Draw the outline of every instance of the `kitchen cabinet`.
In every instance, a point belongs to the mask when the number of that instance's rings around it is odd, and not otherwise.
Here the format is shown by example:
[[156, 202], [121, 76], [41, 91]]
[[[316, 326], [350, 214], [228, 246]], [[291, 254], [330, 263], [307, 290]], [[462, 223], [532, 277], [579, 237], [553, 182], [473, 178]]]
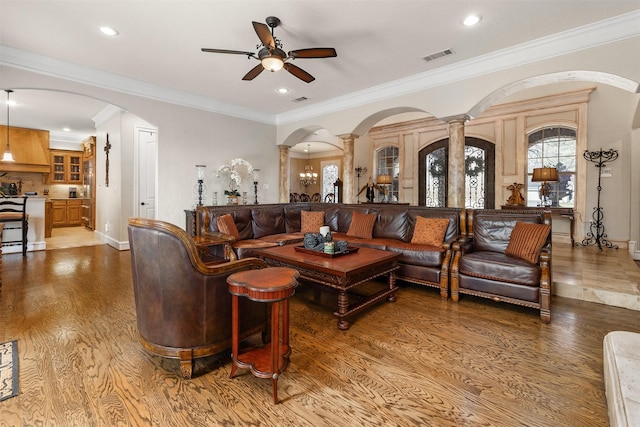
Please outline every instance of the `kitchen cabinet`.
[[55, 227], [72, 226], [81, 225], [82, 221], [82, 199], [53, 199], [52, 202], [51, 218], [52, 226]]
[[82, 153], [80, 152], [57, 150], [51, 150], [51, 162], [50, 183], [73, 184], [82, 184]]

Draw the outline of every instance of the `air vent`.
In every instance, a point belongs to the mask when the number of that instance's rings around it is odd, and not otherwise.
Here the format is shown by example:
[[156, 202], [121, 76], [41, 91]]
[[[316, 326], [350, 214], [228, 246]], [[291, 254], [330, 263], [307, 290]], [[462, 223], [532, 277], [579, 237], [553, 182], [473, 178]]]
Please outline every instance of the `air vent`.
[[442, 51], [431, 54], [424, 57], [423, 59], [428, 62], [439, 58], [453, 54], [455, 52], [451, 49], [447, 49]]
[[302, 102], [307, 100], [308, 98], [303, 96], [298, 98], [293, 99], [293, 102]]

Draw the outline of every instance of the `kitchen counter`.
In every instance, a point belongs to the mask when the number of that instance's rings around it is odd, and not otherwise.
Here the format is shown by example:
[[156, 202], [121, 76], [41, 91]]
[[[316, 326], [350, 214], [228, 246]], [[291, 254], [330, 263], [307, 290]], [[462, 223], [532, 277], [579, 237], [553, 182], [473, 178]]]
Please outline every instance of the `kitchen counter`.
[[[28, 238], [27, 251], [46, 250], [45, 231], [45, 203], [47, 196], [29, 196], [26, 205], [26, 211], [29, 216], [28, 223], [28, 231], [27, 240]], [[17, 245], [15, 246], [8, 246], [2, 249], [3, 254], [17, 253], [21, 253], [21, 246]], [[20, 230], [5, 230], [4, 233], [20, 233]], [[9, 199], [21, 200], [22, 196], [10, 196]]]

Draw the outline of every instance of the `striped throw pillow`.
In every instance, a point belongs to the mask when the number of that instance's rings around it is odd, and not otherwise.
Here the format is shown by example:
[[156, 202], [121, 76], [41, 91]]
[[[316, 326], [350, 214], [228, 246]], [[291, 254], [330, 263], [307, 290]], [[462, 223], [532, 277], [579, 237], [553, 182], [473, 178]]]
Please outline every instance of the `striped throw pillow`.
[[544, 245], [551, 230], [550, 224], [539, 224], [520, 222], [518, 220], [513, 228], [508, 245], [505, 251], [505, 254], [517, 257], [528, 261], [535, 264], [538, 260], [538, 256], [541, 249]]
[[231, 214], [224, 214], [226, 215], [219, 216], [216, 221], [219, 231], [222, 233], [230, 235], [236, 238], [236, 240], [240, 240], [240, 236], [234, 220]]
[[350, 226], [347, 232], [348, 237], [349, 236], [368, 239], [372, 238], [372, 233], [373, 229], [377, 216], [378, 215], [374, 213], [370, 214], [365, 214], [355, 211], [352, 214], [352, 218]]

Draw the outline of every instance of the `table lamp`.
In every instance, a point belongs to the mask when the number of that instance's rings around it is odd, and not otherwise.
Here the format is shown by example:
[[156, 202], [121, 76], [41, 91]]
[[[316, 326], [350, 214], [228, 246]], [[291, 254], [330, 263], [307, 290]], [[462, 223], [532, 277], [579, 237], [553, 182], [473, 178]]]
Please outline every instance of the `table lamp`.
[[548, 196], [550, 188], [548, 182], [554, 182], [558, 181], [558, 173], [556, 167], [543, 167], [541, 168], [534, 168], [533, 171], [532, 182], [543, 182], [540, 186], [539, 193], [541, 201], [540, 206], [550, 206], [550, 203], [548, 201]]

